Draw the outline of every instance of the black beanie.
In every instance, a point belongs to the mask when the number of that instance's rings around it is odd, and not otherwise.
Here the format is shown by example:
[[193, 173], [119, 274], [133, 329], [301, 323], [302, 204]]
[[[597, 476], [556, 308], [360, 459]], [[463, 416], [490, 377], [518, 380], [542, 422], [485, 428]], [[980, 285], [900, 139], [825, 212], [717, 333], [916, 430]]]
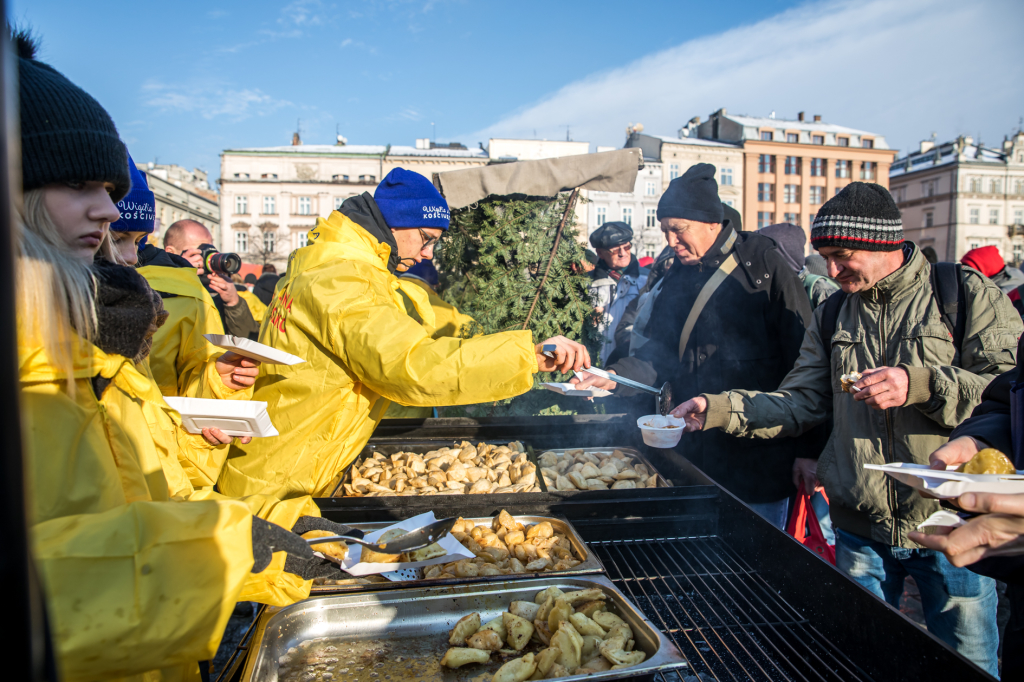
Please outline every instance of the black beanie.
[[50, 66], [34, 59], [36, 47], [28, 35], [19, 33], [12, 37], [16, 43], [19, 60], [19, 88], [23, 187], [25, 191], [40, 188], [49, 183], [97, 181], [112, 183], [116, 188], [111, 197], [116, 204], [127, 194], [131, 186], [126, 149], [110, 116], [97, 101]]
[[900, 212], [890, 194], [884, 187], [874, 183], [852, 182], [820, 208], [812, 224], [811, 241], [813, 247], [834, 246], [857, 250], [878, 251], [894, 251], [900, 249], [905, 240]]
[[700, 163], [690, 167], [681, 177], [672, 180], [659, 202], [657, 212], [658, 221], [668, 218], [677, 218], [706, 223], [722, 223], [724, 215], [722, 203], [718, 195], [718, 188], [715, 179], [716, 168], [713, 164]]

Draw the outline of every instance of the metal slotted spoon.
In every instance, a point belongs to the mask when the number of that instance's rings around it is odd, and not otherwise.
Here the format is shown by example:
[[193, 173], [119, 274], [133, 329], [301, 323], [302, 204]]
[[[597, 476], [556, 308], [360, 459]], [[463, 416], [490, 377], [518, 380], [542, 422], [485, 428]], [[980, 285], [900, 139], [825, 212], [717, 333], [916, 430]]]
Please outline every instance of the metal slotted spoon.
[[[436, 542], [448, 534], [458, 520], [458, 516], [439, 520], [417, 529], [408, 532], [388, 541], [383, 545], [350, 536], [330, 536], [306, 539], [306, 544], [311, 545], [340, 541], [348, 543], [354, 543], [378, 551], [384, 551], [394, 554], [424, 548]], [[356, 530], [352, 532], [362, 532]]]

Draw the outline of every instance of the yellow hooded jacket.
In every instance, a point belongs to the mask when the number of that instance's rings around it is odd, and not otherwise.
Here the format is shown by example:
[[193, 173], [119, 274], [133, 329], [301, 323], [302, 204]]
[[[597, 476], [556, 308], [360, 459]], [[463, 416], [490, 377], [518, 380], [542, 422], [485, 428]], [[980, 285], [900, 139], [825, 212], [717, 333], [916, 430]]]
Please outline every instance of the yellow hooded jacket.
[[267, 307], [255, 294], [249, 291], [238, 291], [239, 297], [245, 300], [255, 321], [261, 325], [266, 315]]
[[[349, 218], [336, 210], [326, 219], [321, 218], [307, 236], [311, 245], [295, 251], [284, 280], [279, 283], [261, 331], [260, 342], [302, 357], [307, 362], [292, 366], [262, 365], [253, 399], [265, 402], [280, 436], [258, 439], [245, 446], [233, 445], [219, 482], [222, 492], [234, 496], [262, 493], [285, 497], [328, 494], [337, 475], [350, 464], [367, 441], [392, 400], [410, 406], [469, 404], [509, 398], [531, 389], [537, 364], [531, 331], [516, 331], [469, 339], [448, 338], [432, 339], [424, 327], [406, 313], [397, 278], [387, 268], [391, 249]], [[432, 328], [436, 322], [425, 293], [410, 286], [407, 291], [421, 319]]]

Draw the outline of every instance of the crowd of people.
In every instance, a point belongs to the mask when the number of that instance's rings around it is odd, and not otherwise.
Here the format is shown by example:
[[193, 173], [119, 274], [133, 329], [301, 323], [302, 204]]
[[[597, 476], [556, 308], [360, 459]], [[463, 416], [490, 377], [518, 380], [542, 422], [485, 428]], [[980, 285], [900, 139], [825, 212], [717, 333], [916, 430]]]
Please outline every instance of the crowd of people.
[[[42, 577], [59, 666], [65, 679], [197, 679], [239, 600], [284, 605], [307, 597], [314, 578], [337, 576], [337, 567], [315, 557], [300, 535], [311, 530], [352, 531], [321, 517], [313, 498], [328, 494], [384, 416], [429, 416], [435, 406], [491, 402], [530, 391], [536, 372], [570, 372], [591, 366], [587, 348], [565, 337], [536, 340], [528, 330], [471, 337], [460, 334], [471, 320], [438, 296], [432, 251], [450, 225], [447, 203], [420, 174], [395, 168], [371, 194], [354, 196], [316, 224], [281, 276], [266, 266], [260, 276], [230, 278], [207, 267], [213, 238], [206, 226], [186, 220], [167, 227], [160, 246], [154, 243], [154, 198], [103, 106], [37, 57], [31, 37], [17, 33], [23, 201], [17, 238], [18, 357], [28, 477], [33, 556]], [[606, 223], [592, 234], [595, 319], [602, 341], [598, 356], [608, 372], [653, 385], [669, 383], [681, 403], [672, 413], [686, 420], [685, 456], [776, 528], [785, 526], [791, 496], [808, 494], [836, 547], [837, 567], [880, 598], [897, 604], [907, 575], [917, 580], [929, 630], [985, 670], [997, 675], [996, 578], [1008, 582], [1015, 616], [1007, 630], [1004, 675], [1024, 674], [1024, 600], [1019, 589], [1024, 551], [1024, 503], [1014, 496], [964, 495], [960, 507], [981, 514], [955, 530], [926, 536], [915, 530], [939, 505], [862, 464], [888, 462], [958, 465], [989, 445], [1024, 463], [1024, 433], [1019, 406], [1020, 275], [986, 249], [969, 253], [962, 265], [940, 264], [904, 238], [899, 210], [885, 187], [854, 181], [821, 207], [810, 230], [810, 257], [803, 228], [788, 223], [745, 232], [735, 211], [719, 199], [715, 167], [702, 162], [669, 183], [657, 211], [669, 247], [645, 266], [632, 253], [632, 230], [626, 223]], [[270, 439], [232, 438], [216, 428], [190, 435], [165, 396], [264, 401], [280, 434]], [[228, 334], [251, 338], [306, 360], [293, 366], [268, 366], [210, 345], [203, 334]], [[630, 395], [613, 381], [594, 377], [579, 383]], [[854, 393], [844, 390], [839, 376], [859, 371]]]

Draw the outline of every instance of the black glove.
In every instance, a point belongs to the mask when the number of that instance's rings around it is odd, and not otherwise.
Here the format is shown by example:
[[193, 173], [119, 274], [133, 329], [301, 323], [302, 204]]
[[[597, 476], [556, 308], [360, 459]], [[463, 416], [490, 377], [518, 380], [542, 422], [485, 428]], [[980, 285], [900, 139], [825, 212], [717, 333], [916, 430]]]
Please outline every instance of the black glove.
[[340, 536], [344, 535], [358, 539], [362, 539], [365, 535], [362, 531], [345, 525], [336, 523], [322, 517], [302, 516], [297, 521], [292, 528], [292, 532], [296, 534], [301, 535], [313, 530], [320, 530], [330, 532]]
[[305, 541], [296, 534], [282, 527], [254, 516], [252, 520], [252, 543], [254, 562], [252, 573], [260, 573], [269, 566], [274, 552], [285, 551], [289, 559], [294, 558], [304, 561], [309, 561], [315, 559], [313, 551]]

